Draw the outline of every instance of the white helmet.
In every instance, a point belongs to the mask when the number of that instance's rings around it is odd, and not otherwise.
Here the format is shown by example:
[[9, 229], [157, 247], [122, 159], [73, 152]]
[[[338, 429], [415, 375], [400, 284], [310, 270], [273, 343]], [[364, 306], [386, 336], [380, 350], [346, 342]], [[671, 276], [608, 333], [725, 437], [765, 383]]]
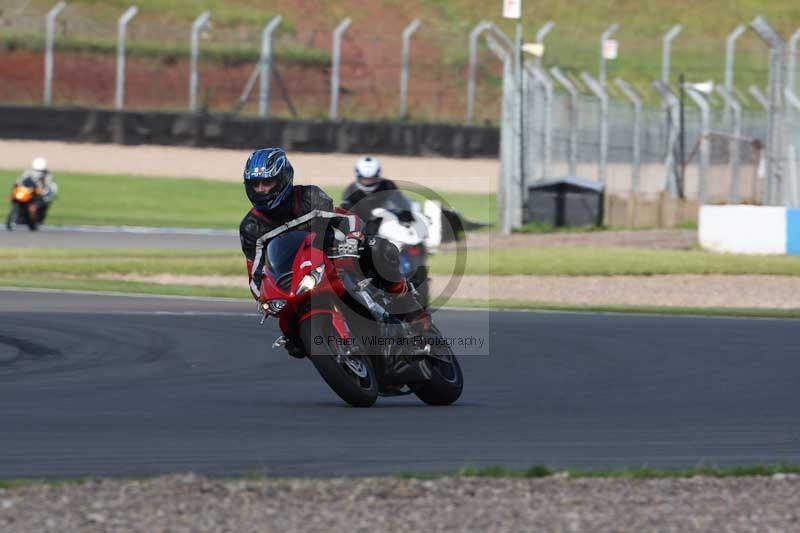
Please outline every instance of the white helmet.
[[[378, 187], [381, 170], [380, 163], [377, 158], [370, 156], [360, 158], [356, 163], [355, 170], [358, 187], [367, 192], [372, 192]], [[373, 182], [371, 183], [366, 183], [362, 180], [368, 180]]]
[[32, 160], [31, 169], [35, 171], [42, 172], [47, 171], [48, 167], [47, 160], [43, 157], [37, 157]]

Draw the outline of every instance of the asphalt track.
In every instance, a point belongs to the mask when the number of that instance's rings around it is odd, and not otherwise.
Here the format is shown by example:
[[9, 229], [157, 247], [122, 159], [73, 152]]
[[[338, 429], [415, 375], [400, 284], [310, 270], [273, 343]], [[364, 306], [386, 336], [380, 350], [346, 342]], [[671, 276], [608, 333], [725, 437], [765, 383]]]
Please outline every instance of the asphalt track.
[[32, 232], [25, 227], [18, 227], [14, 232], [8, 232], [4, 228], [0, 229], [0, 247], [42, 248], [47, 247], [68, 248], [179, 249], [212, 250], [240, 250], [239, 246], [238, 231], [168, 228], [81, 226], [44, 226], [39, 231]]
[[260, 327], [250, 302], [235, 301], [7, 291], [0, 291], [0, 478], [102, 475], [143, 475], [190, 470], [211, 474], [259, 472], [275, 475], [351, 475], [450, 471], [466, 465], [609, 467], [648, 465], [666, 467], [714, 463], [719, 465], [800, 460], [800, 321], [444, 310], [435, 316], [447, 336], [489, 337], [488, 356], [475, 349], [459, 349], [466, 378], [465, 394], [455, 407], [428, 408], [413, 397], [380, 399], [373, 409], [347, 408], [324, 384], [308, 361], [293, 359], [268, 347], [278, 331], [272, 322]]

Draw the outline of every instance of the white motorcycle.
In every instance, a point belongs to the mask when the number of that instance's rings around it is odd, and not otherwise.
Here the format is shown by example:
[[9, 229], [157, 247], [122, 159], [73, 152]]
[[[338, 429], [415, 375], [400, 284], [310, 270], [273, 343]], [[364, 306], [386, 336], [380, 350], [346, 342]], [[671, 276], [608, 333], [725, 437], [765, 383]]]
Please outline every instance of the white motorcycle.
[[401, 271], [417, 290], [420, 302], [427, 308], [430, 302], [430, 281], [428, 277], [427, 255], [441, 243], [441, 209], [435, 202], [425, 201], [424, 212], [420, 209], [419, 204], [411, 201], [398, 190], [381, 193], [381, 206], [372, 208], [371, 213], [372, 217], [367, 226], [368, 232], [384, 238], [395, 244], [401, 252]]

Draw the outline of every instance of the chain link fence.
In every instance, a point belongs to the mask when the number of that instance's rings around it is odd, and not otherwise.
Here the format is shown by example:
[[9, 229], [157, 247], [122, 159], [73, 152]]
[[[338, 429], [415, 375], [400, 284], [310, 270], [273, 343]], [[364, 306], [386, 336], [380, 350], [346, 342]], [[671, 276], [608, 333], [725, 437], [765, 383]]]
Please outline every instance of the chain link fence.
[[[126, 29], [125, 110], [189, 110], [191, 13], [161, 20], [149, 18], [145, 24], [134, 17]], [[84, 6], [69, 6], [55, 18], [55, 34], [52, 104], [112, 108], [115, 102], [118, 25], [106, 13], [102, 23]], [[273, 116], [309, 119], [328, 118], [331, 95], [332, 34], [339, 21], [331, 20], [329, 29], [316, 24], [300, 27], [283, 21], [275, 31], [272, 47], [269, 112]], [[363, 24], [353, 23], [342, 35], [338, 115], [350, 119], [398, 119], [401, 115], [402, 32], [364, 31]], [[256, 12], [260, 18], [248, 24], [215, 25], [215, 14], [211, 13], [211, 27], [200, 32], [197, 99], [197, 110], [254, 114], [259, 112], [258, 81], [252, 82], [261, 52], [263, 27], [273, 14]], [[463, 49], [469, 32], [442, 26], [427, 26], [424, 21], [411, 39], [406, 119], [440, 122], [463, 122], [466, 108], [466, 55]], [[45, 83], [42, 59], [45, 49], [47, 8], [36, 2], [0, 1], [0, 57], [0, 101], [27, 104], [42, 103]], [[477, 76], [480, 81], [475, 120], [479, 124], [498, 124], [503, 67], [484, 48], [480, 53]], [[100, 5], [97, 9], [108, 11], [118, 8]]]
[[[504, 153], [503, 170], [513, 177], [501, 179], [501, 183], [515, 183], [513, 176], [521, 175], [521, 205], [526, 205], [529, 186], [553, 179], [572, 177], [594, 180], [605, 187], [605, 222], [614, 225], [668, 225], [697, 219], [697, 205], [736, 203], [800, 206], [800, 101], [788, 87], [784, 99], [781, 93], [783, 74], [772, 74], [769, 93], [761, 111], [742, 110], [742, 94], [712, 83], [692, 84], [681, 82], [676, 93], [664, 82], [653, 83], [663, 102], [660, 107], [642, 106], [642, 99], [622, 78], [614, 81], [628, 101], [609, 97], [609, 90], [585, 72], [579, 76], [554, 68], [546, 73], [530, 58], [524, 68], [523, 90], [519, 93], [525, 128], [517, 129], [515, 117], [504, 118], [502, 125], [503, 136], [522, 146], [518, 164], [513, 153]], [[770, 49], [770, 63], [772, 69], [785, 69], [786, 56]], [[501, 209], [519, 209], [515, 205], [504, 204]], [[503, 228], [506, 232], [516, 227], [513, 223]]]
[[[281, 22], [272, 38], [269, 85], [269, 115], [293, 118], [328, 118], [333, 89], [339, 90], [337, 116], [352, 119], [399, 119], [463, 123], [470, 108], [469, 120], [476, 124], [502, 123], [500, 216], [520, 226], [528, 185], [569, 175], [602, 182], [609, 198], [627, 198], [640, 203], [668, 198], [691, 202], [800, 205], [798, 169], [800, 154], [800, 102], [788, 86], [785, 98], [781, 90], [788, 60], [794, 52], [784, 52], [762, 19], [750, 24], [769, 44], [770, 85], [764, 97], [755, 87], [749, 89], [763, 109], [743, 109], [744, 94], [734, 87], [708, 92], [686, 85], [682, 95], [666, 83], [643, 92], [621, 79], [608, 80], [604, 87], [586, 73], [543, 66], [541, 61], [530, 57], [523, 66], [511, 40], [489, 21], [472, 28], [427, 26], [424, 20], [409, 41], [407, 114], [401, 106], [402, 32], [363, 32], [357, 22], [342, 31], [339, 84], [332, 84], [333, 31], [341, 21], [331, 20], [329, 29], [318, 24], [300, 28]], [[191, 13], [140, 24], [134, 18], [127, 31], [124, 108], [136, 110], [189, 109]], [[67, 8], [55, 18], [56, 58], [52, 79], [52, 104], [111, 108], [115, 105], [117, 24], [95, 20], [91, 11]], [[211, 27], [200, 32], [196, 110], [257, 115], [262, 108], [257, 87], [262, 58], [262, 30], [275, 14], [263, 13], [252, 23], [215, 27], [212, 13]], [[4, 44], [0, 66], [0, 102], [40, 103], [46, 91], [42, 65], [47, 9], [37, 2], [0, 2], [0, 29]], [[471, 34], [486, 36], [489, 46], [476, 50], [474, 70], [470, 71], [466, 48]], [[467, 73], [472, 72], [480, 90], [468, 91]], [[97, 5], [97, 9], [116, 10], [113, 6]]]

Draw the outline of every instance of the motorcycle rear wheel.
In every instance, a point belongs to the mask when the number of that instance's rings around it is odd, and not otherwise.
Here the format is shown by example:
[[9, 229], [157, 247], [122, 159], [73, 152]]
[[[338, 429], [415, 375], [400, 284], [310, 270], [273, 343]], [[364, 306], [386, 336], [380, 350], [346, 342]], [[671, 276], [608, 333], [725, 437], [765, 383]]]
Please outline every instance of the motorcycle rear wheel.
[[378, 398], [378, 384], [375, 370], [369, 357], [363, 356], [348, 355], [346, 345], [332, 340], [340, 340], [328, 314], [318, 314], [307, 319], [300, 326], [301, 338], [309, 358], [328, 386], [343, 400], [353, 407], [371, 407]]

